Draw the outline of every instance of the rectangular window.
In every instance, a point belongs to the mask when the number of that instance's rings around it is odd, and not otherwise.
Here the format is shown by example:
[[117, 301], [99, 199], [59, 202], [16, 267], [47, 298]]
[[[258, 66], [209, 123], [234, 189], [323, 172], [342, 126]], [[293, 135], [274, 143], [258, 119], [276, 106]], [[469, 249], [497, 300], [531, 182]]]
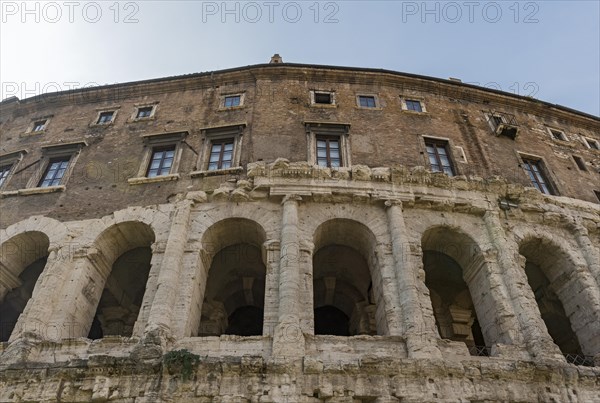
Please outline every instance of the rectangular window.
[[333, 168], [342, 166], [342, 163], [340, 149], [340, 141], [339, 137], [335, 136], [317, 136], [316, 139], [317, 165], [324, 167], [333, 167]]
[[417, 100], [408, 100], [408, 99], [405, 101], [407, 110], [418, 112], [422, 112], [423, 111], [422, 109], [421, 102]]
[[585, 163], [583, 159], [580, 157], [573, 155], [573, 158], [576, 164], [581, 171], [587, 171], [587, 168]]
[[171, 168], [173, 164], [175, 152], [175, 145], [171, 146], [154, 148], [152, 151], [152, 154], [146, 177], [150, 178], [160, 176], [169, 175]]
[[137, 114], [136, 117], [137, 119], [146, 118], [150, 117], [152, 115], [153, 107], [151, 106], [147, 106], [149, 107], [142, 107], [138, 108]]
[[233, 154], [234, 148], [234, 141], [233, 137], [228, 139], [216, 140], [212, 141], [208, 165], [208, 170], [228, 169], [232, 167]]
[[12, 168], [12, 163], [11, 165], [7, 165], [3, 166], [0, 167], [0, 187], [5, 183], [7, 179]]
[[224, 107], [228, 108], [232, 107], [236, 107], [241, 105], [241, 96], [239, 95], [236, 95], [232, 96], [226, 96], [224, 100]]
[[567, 138], [565, 134], [561, 130], [549, 128], [548, 129], [553, 139], [563, 141], [567, 141]]
[[586, 138], [585, 138], [588, 148], [594, 149], [596, 150], [600, 150], [600, 146], [598, 142], [598, 141], [592, 139]]
[[450, 176], [454, 176], [455, 174], [448, 151], [448, 144], [446, 141], [429, 139], [425, 139], [425, 145], [432, 172], [442, 172]]
[[599, 202], [600, 202], [600, 191], [596, 190], [594, 190], [594, 192], [596, 196], [597, 197]]
[[332, 104], [332, 94], [330, 93], [319, 92], [315, 92], [314, 97], [314, 103], [317, 104]]
[[493, 115], [489, 117], [491, 118], [490, 119], [494, 128], [496, 128], [500, 125], [504, 123], [504, 119], [501, 116]]
[[69, 165], [70, 160], [70, 156], [59, 157], [50, 159], [47, 166], [45, 171], [37, 187], [45, 187], [56, 186], [60, 185], [62, 180]]
[[113, 119], [114, 113], [113, 111], [108, 111], [106, 112], [101, 112], [98, 119], [97, 124], [106, 124], [111, 123]]
[[361, 107], [368, 108], [375, 108], [376, 106], [376, 101], [374, 96], [358, 96], [360, 108]]
[[548, 181], [543, 171], [542, 162], [538, 160], [522, 158], [523, 162], [523, 166], [533, 185], [536, 188], [541, 192], [545, 194], [552, 195], [553, 193]]
[[33, 126], [32, 132], [37, 132], [42, 131], [45, 129], [47, 120], [42, 120], [40, 121], [36, 121]]

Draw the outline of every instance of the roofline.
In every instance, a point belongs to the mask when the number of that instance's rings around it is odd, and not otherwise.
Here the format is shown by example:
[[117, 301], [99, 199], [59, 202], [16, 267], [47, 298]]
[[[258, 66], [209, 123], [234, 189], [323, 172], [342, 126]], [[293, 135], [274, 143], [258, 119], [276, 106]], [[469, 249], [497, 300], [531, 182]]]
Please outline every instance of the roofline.
[[[460, 87], [468, 88], [497, 95], [506, 96], [516, 99], [529, 102], [533, 102], [591, 119], [600, 121], [600, 117], [558, 104], [554, 104], [549, 102], [526, 96], [452, 80], [416, 74], [378, 68], [338, 66], [311, 64], [291, 63], [264, 63], [225, 69], [195, 73], [119, 83], [88, 87], [43, 94], [41, 94], [44, 98], [53, 97], [59, 97], [66, 94], [71, 95], [81, 93], [135, 85], [140, 85], [204, 77], [216, 74], [223, 74], [263, 68], [283, 68], [287, 67], [298, 68], [323, 69], [345, 71], [353, 71], [369, 73], [376, 73], [417, 79], [442, 83]], [[5, 106], [14, 102], [22, 103], [39, 99], [39, 95], [20, 100], [14, 96], [0, 101], [0, 106]]]

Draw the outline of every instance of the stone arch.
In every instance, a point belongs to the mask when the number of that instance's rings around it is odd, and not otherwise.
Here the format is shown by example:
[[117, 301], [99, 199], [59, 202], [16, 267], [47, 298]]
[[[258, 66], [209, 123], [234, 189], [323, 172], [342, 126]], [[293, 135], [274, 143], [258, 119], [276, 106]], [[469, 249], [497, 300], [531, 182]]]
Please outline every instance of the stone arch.
[[539, 313], [546, 325], [546, 329], [563, 354], [583, 354], [592, 356], [600, 352], [600, 319], [597, 314], [600, 307], [600, 298], [597, 287], [593, 287], [594, 281], [581, 258], [568, 250], [568, 242], [547, 234], [526, 232], [519, 242], [519, 253], [523, 259], [521, 263], [537, 304]]
[[315, 334], [351, 335], [364, 334], [385, 334], [387, 327], [385, 312], [378, 308], [384, 306], [382, 286], [380, 279], [376, 237], [368, 227], [357, 221], [344, 218], [333, 218], [322, 223], [316, 228], [313, 238], [314, 245], [313, 262], [313, 291]]
[[202, 303], [200, 324], [198, 331], [198, 336], [218, 336], [225, 334], [244, 336], [255, 336], [264, 334], [264, 312], [266, 269], [266, 264], [264, 260], [263, 245], [268, 238], [263, 227], [255, 221], [247, 218], [236, 217], [221, 220], [213, 224], [203, 234], [201, 240], [204, 271], [201, 275], [207, 280], [200, 282], [206, 286], [199, 292]]
[[87, 273], [86, 285], [83, 290], [84, 297], [89, 303], [82, 322], [89, 324], [85, 327], [88, 338], [97, 339], [107, 335], [132, 336], [143, 302], [151, 266], [152, 256], [152, 247], [155, 241], [155, 234], [153, 230], [148, 224], [137, 221], [124, 221], [111, 225], [99, 234], [88, 251], [87, 258], [93, 267]]
[[48, 259], [50, 244], [50, 238], [44, 232], [24, 230], [5, 240], [0, 246], [0, 341], [8, 341], [16, 325], [18, 318], [23, 312], [34, 292], [35, 287]]
[[483, 291], [488, 289], [487, 279], [481, 275], [482, 269], [486, 264], [484, 255], [478, 243], [469, 235], [460, 228], [442, 225], [433, 225], [422, 233], [421, 244], [425, 274], [425, 283], [430, 292], [432, 305], [437, 328], [441, 338], [463, 342], [469, 347], [484, 345], [490, 347], [496, 340], [497, 329], [494, 320], [496, 313], [492, 302], [485, 298], [489, 293]]

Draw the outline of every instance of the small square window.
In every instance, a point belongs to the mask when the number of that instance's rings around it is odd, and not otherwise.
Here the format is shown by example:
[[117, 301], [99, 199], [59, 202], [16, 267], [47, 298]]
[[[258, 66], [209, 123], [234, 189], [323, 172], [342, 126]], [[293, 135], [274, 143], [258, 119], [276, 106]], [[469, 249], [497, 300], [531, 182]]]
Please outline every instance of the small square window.
[[316, 147], [317, 165], [324, 167], [336, 168], [342, 166], [342, 162], [340, 148], [340, 140], [339, 136], [316, 136]]
[[450, 176], [454, 176], [455, 174], [454, 168], [449, 153], [448, 142], [443, 140], [431, 139], [425, 139], [425, 146], [431, 169], [432, 172], [442, 172]]
[[406, 109], [410, 111], [419, 112], [423, 112], [422, 106], [420, 101], [416, 100], [408, 100], [408, 99], [405, 101], [406, 105]]
[[45, 187], [56, 186], [60, 185], [65, 173], [68, 168], [71, 157], [69, 155], [50, 159], [47, 166], [45, 171], [37, 187]]
[[374, 96], [367, 96], [359, 95], [358, 98], [359, 102], [359, 106], [365, 108], [376, 108], [376, 101]]
[[496, 128], [500, 125], [504, 123], [504, 121], [503, 117], [496, 115], [491, 115], [490, 117], [490, 121], [492, 124], [494, 128]]
[[228, 138], [226, 139], [212, 140], [211, 145], [210, 153], [207, 170], [211, 171], [212, 170], [227, 169], [232, 167], [233, 156], [234, 152], [234, 138]]
[[332, 95], [331, 93], [319, 92], [315, 92], [314, 97], [314, 103], [317, 104], [331, 104], [333, 103], [332, 99]]
[[233, 107], [237, 107], [241, 105], [241, 96], [239, 95], [235, 95], [231, 96], [225, 96], [224, 103], [224, 107], [229, 108]]
[[586, 138], [584, 138], [587, 145], [590, 149], [600, 150], [600, 145], [598, 141], [592, 139]]
[[600, 202], [600, 191], [596, 190], [594, 190], [594, 192], [596, 196], [597, 197], [599, 202]]
[[170, 146], [153, 148], [150, 162], [148, 167], [147, 176], [149, 178], [160, 176], [169, 175], [172, 167], [175, 155], [175, 144]]
[[108, 124], [112, 122], [113, 120], [114, 115], [114, 111], [108, 111], [106, 112], [101, 112], [98, 117], [97, 124], [103, 125], [101, 124]]
[[2, 166], [0, 168], [0, 187], [5, 183], [9, 175], [12, 168], [12, 164], [8, 165]]
[[530, 180], [534, 187], [544, 194], [553, 195], [554, 191], [550, 185], [545, 173], [544, 170], [543, 161], [529, 158], [522, 158], [523, 163], [523, 167], [527, 174]]
[[548, 128], [549, 131], [551, 135], [554, 140], [566, 141], [568, 140], [564, 132], [560, 130], [551, 128]]
[[152, 106], [148, 106], [146, 107], [142, 107], [138, 108], [137, 114], [136, 117], [138, 119], [148, 118], [152, 116], [153, 108]]
[[37, 132], [45, 130], [46, 126], [47, 120], [39, 120], [41, 121], [36, 121], [33, 126], [32, 132]]

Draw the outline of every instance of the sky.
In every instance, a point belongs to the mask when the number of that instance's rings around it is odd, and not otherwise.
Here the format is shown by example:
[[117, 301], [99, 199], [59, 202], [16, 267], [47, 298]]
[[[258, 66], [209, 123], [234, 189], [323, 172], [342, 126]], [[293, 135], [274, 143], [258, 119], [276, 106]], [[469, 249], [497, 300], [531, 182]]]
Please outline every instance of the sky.
[[280, 53], [284, 62], [378, 68], [442, 78], [455, 77], [465, 82], [527, 96], [600, 116], [600, 0], [578, 1], [547, 0], [543, 1], [290, 1], [269, 0], [259, 1], [10, 1], [0, 0], [0, 99], [16, 95], [19, 99], [55, 91], [210, 71], [268, 62], [274, 53]]

